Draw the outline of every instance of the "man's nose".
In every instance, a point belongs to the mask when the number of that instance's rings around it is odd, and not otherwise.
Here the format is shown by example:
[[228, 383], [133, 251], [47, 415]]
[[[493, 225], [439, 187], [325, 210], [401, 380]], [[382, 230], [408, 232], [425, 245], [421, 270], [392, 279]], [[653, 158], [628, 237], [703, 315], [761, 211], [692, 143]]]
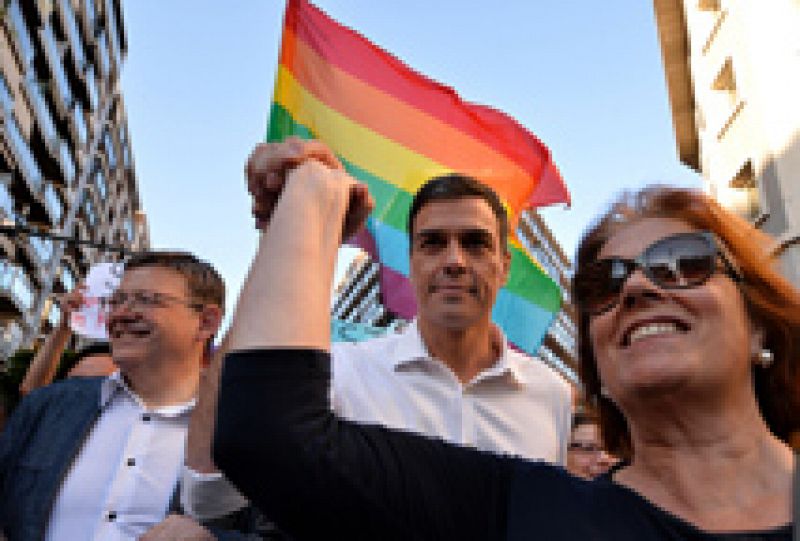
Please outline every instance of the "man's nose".
[[447, 247], [445, 253], [445, 269], [451, 271], [458, 270], [459, 272], [466, 268], [466, 260], [464, 252], [460, 242], [456, 239], [450, 239], [447, 244]]

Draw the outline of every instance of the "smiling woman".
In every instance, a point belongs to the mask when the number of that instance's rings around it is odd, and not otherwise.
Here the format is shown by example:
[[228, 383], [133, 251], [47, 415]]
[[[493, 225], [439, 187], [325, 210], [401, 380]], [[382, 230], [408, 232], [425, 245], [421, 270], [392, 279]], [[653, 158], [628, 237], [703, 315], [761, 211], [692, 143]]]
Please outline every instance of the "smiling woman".
[[[608, 288], [596, 288], [602, 281], [602, 267], [625, 258], [609, 258], [647, 245], [647, 238], [658, 239], [666, 236], [674, 242], [657, 241], [641, 253], [642, 267], [654, 290], [641, 293], [641, 297], [651, 296], [656, 289], [672, 301], [654, 303], [660, 307], [652, 311], [661, 318], [648, 323], [675, 324], [689, 339], [692, 330], [698, 338], [684, 355], [696, 355], [700, 364], [721, 366], [728, 362], [723, 352], [744, 357], [745, 366], [760, 412], [770, 430], [786, 443], [792, 431], [800, 429], [800, 302], [797, 291], [775, 270], [769, 250], [775, 241], [700, 192], [690, 190], [654, 187], [624, 196], [586, 234], [577, 253], [575, 286], [577, 301], [582, 308], [579, 322], [581, 373], [588, 397], [598, 403], [604, 439], [610, 451], [629, 459], [633, 455], [628, 424], [617, 403], [609, 398], [609, 382], [598, 372], [599, 348], [591, 331], [618, 313], [613, 309], [607, 314], [597, 314], [598, 297], [605, 294], [607, 303], [638, 301], [636, 291], [622, 290], [645, 279], [629, 266], [620, 278], [606, 274]], [[712, 313], [702, 311], [702, 291], [716, 291], [733, 305], [715, 319], [710, 320]], [[678, 279], [681, 271], [676, 265], [689, 266], [690, 281], [683, 285], [658, 282], [658, 263], [674, 272], [666, 272], [667, 279]], [[617, 353], [623, 357], [634, 333], [656, 335], [652, 325], [635, 325], [620, 337], [624, 343]], [[749, 332], [734, 334], [733, 323], [746, 323], [757, 336], [752, 340]], [[653, 312], [643, 321], [640, 313], [628, 324], [647, 323]], [[679, 232], [684, 243], [677, 242], [668, 234]], [[684, 318], [696, 322], [696, 329], [687, 328]], [[651, 341], [652, 348], [670, 347], [667, 343], [657, 346]], [[632, 369], [631, 365], [618, 367], [620, 371]], [[613, 359], [609, 359], [608, 370], [613, 371]], [[644, 340], [640, 351], [650, 349]], [[681, 359], [671, 358], [671, 365]], [[707, 336], [697, 336], [703, 330]]]

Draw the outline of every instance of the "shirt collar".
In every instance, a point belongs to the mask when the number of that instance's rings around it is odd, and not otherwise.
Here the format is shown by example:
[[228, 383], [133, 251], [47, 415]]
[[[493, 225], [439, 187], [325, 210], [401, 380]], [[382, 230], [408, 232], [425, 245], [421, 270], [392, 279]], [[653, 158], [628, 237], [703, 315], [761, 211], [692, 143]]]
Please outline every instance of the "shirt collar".
[[100, 392], [100, 404], [101, 408], [105, 408], [116, 396], [124, 395], [133, 400], [141, 409], [163, 417], [177, 417], [191, 412], [196, 404], [196, 399], [194, 398], [184, 403], [176, 404], [150, 409], [146, 406], [139, 396], [131, 389], [123, 377], [120, 370], [118, 370], [102, 380]]
[[[403, 366], [418, 362], [424, 362], [433, 359], [424, 343], [417, 324], [417, 320], [415, 319], [400, 333], [395, 353], [391, 361], [394, 371], [400, 370]], [[500, 328], [493, 324], [493, 329], [500, 342], [500, 356], [496, 363], [477, 376], [471, 383], [476, 383], [481, 380], [509, 375], [517, 384], [526, 384], [527, 380], [520, 364], [521, 359], [519, 355], [515, 355], [511, 350], [506, 337]]]

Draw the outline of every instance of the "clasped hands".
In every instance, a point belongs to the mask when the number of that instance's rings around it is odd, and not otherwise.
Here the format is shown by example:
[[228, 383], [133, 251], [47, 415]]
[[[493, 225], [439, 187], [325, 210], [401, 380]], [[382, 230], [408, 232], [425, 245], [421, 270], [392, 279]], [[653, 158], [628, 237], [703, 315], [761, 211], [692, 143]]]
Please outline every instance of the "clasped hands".
[[265, 230], [269, 223], [279, 199], [291, 182], [303, 182], [313, 184], [314, 191], [319, 197], [334, 196], [346, 198], [347, 209], [344, 216], [342, 231], [342, 240], [347, 239], [360, 229], [374, 206], [374, 202], [365, 184], [358, 182], [350, 176], [330, 149], [322, 142], [291, 137], [280, 143], [262, 143], [256, 146], [246, 163], [245, 174], [248, 190], [253, 199], [252, 212], [259, 230]]

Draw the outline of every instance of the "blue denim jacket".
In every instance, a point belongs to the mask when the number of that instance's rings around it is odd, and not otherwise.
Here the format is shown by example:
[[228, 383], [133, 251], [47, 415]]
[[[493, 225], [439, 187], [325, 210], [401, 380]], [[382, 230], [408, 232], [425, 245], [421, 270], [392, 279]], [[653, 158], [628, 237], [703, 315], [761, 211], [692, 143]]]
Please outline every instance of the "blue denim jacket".
[[[103, 377], [81, 377], [68, 379], [34, 391], [21, 402], [0, 434], [0, 532], [4, 533], [9, 541], [39, 541], [44, 539], [51, 511], [63, 480], [84, 441], [100, 414], [100, 391]], [[221, 540], [273, 539], [271, 532], [262, 532], [249, 519], [252, 513], [205, 525]], [[177, 490], [168, 512], [180, 513]], [[227, 530], [234, 527], [237, 531]]]

